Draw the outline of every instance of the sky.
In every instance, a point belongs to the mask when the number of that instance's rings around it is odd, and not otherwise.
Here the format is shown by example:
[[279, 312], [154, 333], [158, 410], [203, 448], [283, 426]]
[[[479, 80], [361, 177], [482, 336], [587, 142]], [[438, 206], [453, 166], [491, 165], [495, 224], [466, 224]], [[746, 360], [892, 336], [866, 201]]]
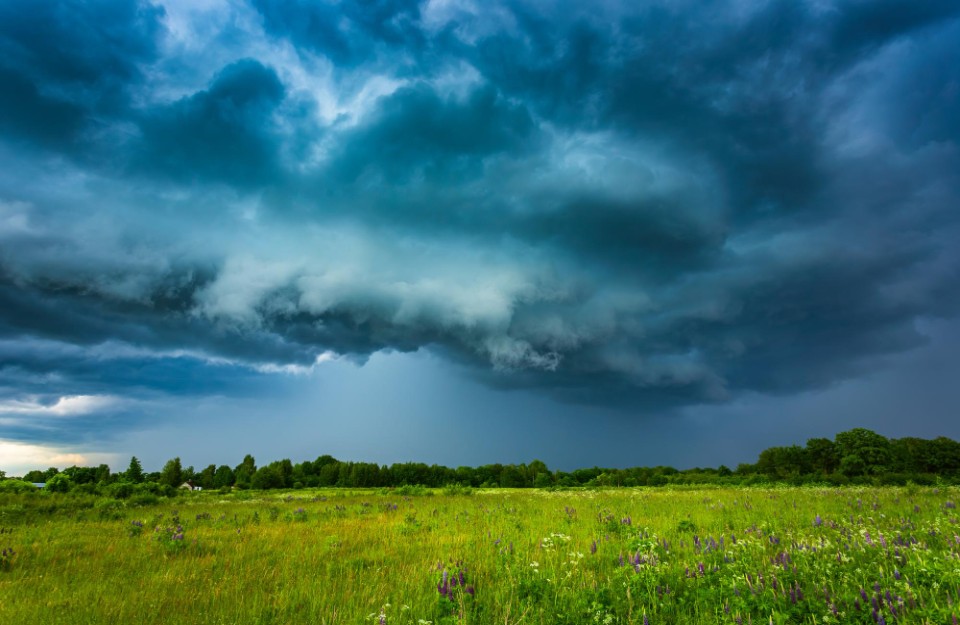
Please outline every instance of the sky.
[[262, 464], [282, 458], [479, 465], [543, 460], [553, 469], [670, 465], [682, 468], [753, 462], [760, 450], [864, 426], [890, 437], [960, 437], [960, 40], [960, 6], [953, 0], [550, 2], [446, 0], [217, 0], [0, 2], [0, 469], [12, 475], [39, 468], [106, 462], [121, 471], [135, 454], [149, 471], [178, 455], [186, 465], [237, 464], [249, 452]]

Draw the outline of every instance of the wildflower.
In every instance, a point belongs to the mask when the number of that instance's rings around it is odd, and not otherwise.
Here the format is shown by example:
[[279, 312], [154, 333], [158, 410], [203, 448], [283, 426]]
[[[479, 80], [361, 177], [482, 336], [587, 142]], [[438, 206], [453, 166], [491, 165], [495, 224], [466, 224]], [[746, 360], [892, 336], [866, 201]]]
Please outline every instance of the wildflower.
[[819, 527], [823, 524], [823, 520], [819, 514], [818, 513], [815, 517], [813, 524], [815, 527]]
[[597, 542], [598, 541], [594, 540], [591, 545], [591, 546], [590, 550], [591, 554], [595, 554], [597, 550]]

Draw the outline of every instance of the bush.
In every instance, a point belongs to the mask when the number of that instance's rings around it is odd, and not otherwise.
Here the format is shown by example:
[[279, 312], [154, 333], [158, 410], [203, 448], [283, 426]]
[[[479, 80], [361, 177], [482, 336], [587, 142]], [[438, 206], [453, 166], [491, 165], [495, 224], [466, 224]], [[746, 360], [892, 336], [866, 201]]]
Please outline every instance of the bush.
[[106, 490], [109, 496], [119, 499], [125, 499], [130, 497], [134, 492], [135, 488], [134, 484], [126, 482], [121, 482], [110, 485]]
[[9, 479], [0, 481], [0, 493], [24, 494], [37, 492], [38, 488], [31, 483], [22, 480], [12, 479]]
[[122, 518], [123, 504], [117, 500], [101, 500], [96, 503], [94, 507], [98, 513], [100, 518], [106, 520], [117, 520]]
[[444, 487], [442, 491], [445, 496], [470, 496], [474, 494], [474, 491], [472, 487], [461, 484], [449, 484]]
[[70, 491], [72, 484], [69, 478], [64, 473], [58, 473], [49, 479], [46, 483], [44, 489], [49, 492], [65, 493]]
[[158, 496], [149, 492], [142, 492], [132, 496], [129, 500], [129, 505], [134, 506], [145, 506], [156, 505], [160, 500]]

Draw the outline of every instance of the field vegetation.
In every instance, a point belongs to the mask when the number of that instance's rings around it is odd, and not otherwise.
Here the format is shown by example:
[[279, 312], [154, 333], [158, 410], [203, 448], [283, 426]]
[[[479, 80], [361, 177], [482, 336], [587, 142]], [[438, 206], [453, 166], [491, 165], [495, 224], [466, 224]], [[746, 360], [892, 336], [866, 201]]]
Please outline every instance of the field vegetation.
[[439, 624], [886, 623], [954, 623], [960, 611], [960, 542], [956, 487], [911, 485], [904, 487], [698, 487], [551, 489], [400, 488], [211, 491], [114, 499], [91, 494], [30, 491], [0, 493], [0, 622], [7, 625], [100, 623], [177, 624]]

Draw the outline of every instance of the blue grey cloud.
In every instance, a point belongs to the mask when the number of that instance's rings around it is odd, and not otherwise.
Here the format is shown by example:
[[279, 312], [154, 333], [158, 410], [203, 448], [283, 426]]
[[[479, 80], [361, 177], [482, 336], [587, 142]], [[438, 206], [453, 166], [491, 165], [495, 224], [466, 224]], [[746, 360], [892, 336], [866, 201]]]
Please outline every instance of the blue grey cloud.
[[[11, 397], [57, 378], [60, 394], [227, 396], [286, 366], [309, 367], [328, 350], [361, 362], [378, 351], [432, 350], [495, 388], [526, 388], [587, 405], [617, 405], [641, 414], [734, 400], [746, 393], [790, 394], [829, 387], [883, 367], [883, 358], [923, 344], [917, 321], [957, 315], [960, 179], [957, 41], [960, 11], [952, 2], [735, 3], [722, 1], [560, 8], [539, 3], [403, 2], [251, 2], [209, 7], [141, 2], [51, 3], [26, 11], [0, 4], [0, 159], [0, 339], [48, 346], [9, 352], [0, 371], [0, 388]], [[79, 350], [63, 360], [43, 356], [53, 343]], [[103, 346], [123, 346], [126, 356], [102, 360]]]

